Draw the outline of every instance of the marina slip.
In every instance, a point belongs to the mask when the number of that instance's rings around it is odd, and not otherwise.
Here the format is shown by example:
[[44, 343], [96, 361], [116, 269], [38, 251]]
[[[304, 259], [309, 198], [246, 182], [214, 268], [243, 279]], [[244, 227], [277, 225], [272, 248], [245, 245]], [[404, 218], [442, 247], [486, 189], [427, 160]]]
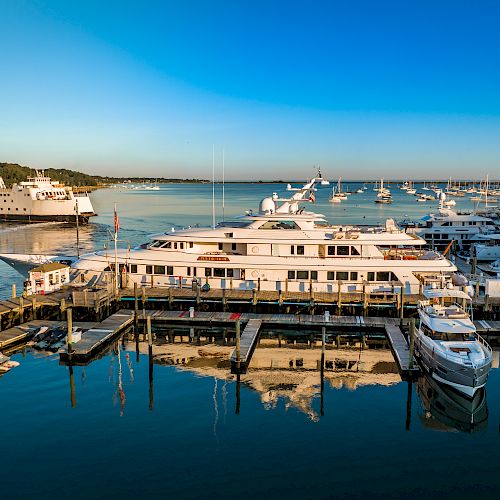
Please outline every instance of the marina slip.
[[[498, 364], [499, 308], [485, 275], [473, 277], [470, 266], [478, 264], [475, 240], [455, 238], [453, 231], [489, 238], [497, 229], [495, 213], [466, 215], [461, 212], [475, 207], [468, 199], [457, 199], [456, 212], [439, 206], [439, 195], [425, 205], [392, 184], [391, 204], [376, 204], [371, 183], [351, 183], [342, 203], [331, 203], [327, 180], [320, 174], [303, 184], [225, 184], [225, 216], [216, 208], [216, 226], [211, 228], [212, 185], [157, 185], [159, 190], [137, 190], [124, 186], [96, 191], [90, 196], [97, 215], [89, 225], [50, 223], [27, 225], [5, 224], [0, 229], [2, 258], [14, 267], [2, 263], [0, 326], [0, 396], [9, 411], [1, 413], [1, 425], [13, 429], [4, 439], [5, 446], [16, 449], [15, 458], [3, 467], [5, 488], [12, 492], [20, 479], [21, 464], [31, 467], [33, 482], [26, 483], [22, 492], [49, 499], [53, 490], [43, 477], [70, 459], [75, 467], [66, 494], [154, 494], [167, 486], [170, 496], [227, 497], [242, 479], [226, 465], [237, 449], [255, 478], [244, 497], [276, 491], [281, 495], [306, 496], [310, 487], [327, 497], [333, 487], [340, 496], [349, 497], [360, 469], [367, 482], [356, 486], [356, 496], [372, 495], [374, 487], [380, 496], [430, 494], [472, 471], [474, 479], [461, 488], [494, 496], [500, 487], [493, 469], [500, 458], [493, 447], [489, 462], [478, 460], [478, 450], [497, 440], [500, 409]], [[450, 464], [448, 477], [434, 475], [423, 483], [410, 483], [400, 469], [429, 474], [428, 449], [440, 449], [433, 456]], [[53, 446], [54, 439], [60, 444], [56, 458], [48, 462], [37, 462], [26, 450]], [[120, 472], [131, 449], [148, 457], [135, 466], [135, 477], [125, 478]], [[283, 467], [283, 456], [294, 457], [286, 466], [290, 479], [268, 472]], [[54, 292], [33, 296], [42, 276]], [[313, 455], [318, 458], [314, 477], [302, 473]], [[177, 457], [165, 469], [162, 457], [166, 448]], [[215, 206], [221, 206], [222, 185], [215, 185]], [[105, 477], [120, 474], [120, 482], [111, 486]], [[23, 295], [24, 275], [35, 276]], [[398, 460], [398, 473], [385, 466]], [[262, 462], [262, 450], [276, 450]], [[468, 273], [460, 272], [468, 259]], [[61, 277], [69, 270], [70, 283]], [[30, 438], [20, 428], [31, 428]]]

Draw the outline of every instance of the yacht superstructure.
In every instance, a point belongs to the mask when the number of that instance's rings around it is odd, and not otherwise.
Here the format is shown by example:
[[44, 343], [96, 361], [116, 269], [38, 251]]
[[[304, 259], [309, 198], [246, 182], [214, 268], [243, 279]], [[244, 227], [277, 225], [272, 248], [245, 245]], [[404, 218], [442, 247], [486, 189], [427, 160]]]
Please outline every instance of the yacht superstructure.
[[328, 183], [319, 174], [300, 188], [287, 187], [293, 194], [287, 198], [280, 198], [276, 193], [262, 200], [257, 213], [250, 211], [246, 215], [232, 221], [221, 222], [214, 228], [192, 228], [153, 235], [151, 242], [130, 250], [118, 250], [115, 257], [114, 252], [102, 251], [83, 256], [71, 266], [89, 279], [97, 274], [114, 270], [115, 259], [118, 264], [121, 281], [150, 286], [187, 286], [208, 284], [213, 288], [276, 290], [295, 292], [314, 290], [320, 292], [353, 291], [395, 291], [403, 287], [406, 293], [415, 293], [434, 281], [451, 278], [457, 267], [436, 252], [425, 250], [426, 240], [400, 230], [390, 218], [383, 227], [345, 226], [328, 223], [323, 215], [306, 210], [302, 205], [315, 199], [316, 184]]
[[7, 188], [2, 178], [0, 176], [0, 220], [20, 222], [47, 222], [52, 221], [71, 222], [76, 221], [77, 211], [79, 222], [88, 222], [89, 218], [96, 215], [90, 199], [87, 195], [75, 195], [70, 187], [66, 187], [58, 182], [50, 179], [43, 171], [36, 171], [35, 177], [28, 177], [27, 181], [14, 184], [11, 189]]

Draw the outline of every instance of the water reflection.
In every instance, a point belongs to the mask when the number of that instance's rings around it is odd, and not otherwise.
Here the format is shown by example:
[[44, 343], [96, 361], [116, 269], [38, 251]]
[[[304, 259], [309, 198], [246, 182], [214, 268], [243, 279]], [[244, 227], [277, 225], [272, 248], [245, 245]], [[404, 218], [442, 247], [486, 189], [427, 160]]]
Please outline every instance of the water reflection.
[[[153, 345], [149, 359], [156, 364], [173, 365], [180, 370], [190, 371], [202, 376], [214, 378], [213, 398], [215, 415], [214, 432], [217, 424], [219, 410], [216, 397], [219, 381], [236, 381], [236, 400], [235, 413], [239, 414], [241, 410], [241, 384], [257, 392], [264, 407], [269, 410], [274, 410], [282, 401], [286, 409], [293, 408], [303, 412], [313, 421], [317, 421], [325, 414], [324, 395], [326, 384], [335, 389], [345, 388], [352, 390], [368, 385], [377, 385], [390, 386], [401, 381], [390, 351], [383, 349], [370, 349], [361, 351], [357, 349], [327, 350], [323, 357], [321, 351], [314, 349], [291, 348], [274, 346], [272, 341], [268, 339], [255, 351], [248, 373], [241, 375], [232, 375], [229, 370], [230, 366], [229, 358], [234, 346], [211, 344], [199, 346], [192, 343], [166, 343]], [[138, 348], [146, 355], [148, 347], [143, 342], [139, 345], [132, 340], [125, 343], [125, 348], [134, 351]], [[315, 407], [314, 401], [319, 397], [319, 412]]]
[[[76, 226], [70, 224], [58, 223], [38, 223], [40, 224], [26, 225], [2, 224], [0, 228], [0, 253], [58, 254], [77, 255], [77, 243]], [[79, 225], [79, 242], [80, 254], [94, 250], [95, 246], [95, 240], [107, 232], [106, 226], [95, 224]]]
[[456, 430], [471, 433], [486, 428], [488, 417], [488, 411], [486, 399], [486, 392], [483, 388], [476, 392], [474, 398], [469, 399], [426, 375], [418, 379], [417, 390], [423, 410], [420, 415], [420, 419], [424, 426], [431, 429], [443, 431]]

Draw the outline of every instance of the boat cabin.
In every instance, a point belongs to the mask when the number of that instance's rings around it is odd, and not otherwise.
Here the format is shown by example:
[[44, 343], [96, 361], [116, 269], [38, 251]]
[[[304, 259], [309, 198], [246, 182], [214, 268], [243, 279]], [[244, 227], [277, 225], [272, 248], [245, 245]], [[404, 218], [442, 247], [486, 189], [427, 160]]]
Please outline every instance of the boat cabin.
[[28, 295], [35, 294], [42, 294], [42, 295], [56, 291], [62, 288], [63, 285], [69, 282], [69, 266], [58, 262], [45, 263], [33, 269], [29, 272], [28, 279], [25, 283], [25, 290]]

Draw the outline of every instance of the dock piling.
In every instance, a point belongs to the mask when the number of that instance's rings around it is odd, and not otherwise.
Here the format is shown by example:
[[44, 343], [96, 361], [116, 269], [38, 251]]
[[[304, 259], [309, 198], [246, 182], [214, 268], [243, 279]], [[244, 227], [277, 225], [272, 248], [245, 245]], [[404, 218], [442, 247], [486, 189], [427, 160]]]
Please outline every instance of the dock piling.
[[414, 350], [415, 328], [415, 319], [411, 317], [410, 321], [409, 334], [410, 338], [409, 347], [409, 370], [413, 369], [414, 357]]
[[240, 368], [241, 364], [240, 351], [240, 321], [239, 318], [236, 322], [235, 326], [236, 332], [236, 364], [237, 372], [239, 373]]
[[73, 327], [72, 314], [72, 309], [68, 308], [66, 312], [67, 318], [67, 348], [68, 356], [72, 356], [71, 355], [73, 351], [73, 338], [72, 331]]

